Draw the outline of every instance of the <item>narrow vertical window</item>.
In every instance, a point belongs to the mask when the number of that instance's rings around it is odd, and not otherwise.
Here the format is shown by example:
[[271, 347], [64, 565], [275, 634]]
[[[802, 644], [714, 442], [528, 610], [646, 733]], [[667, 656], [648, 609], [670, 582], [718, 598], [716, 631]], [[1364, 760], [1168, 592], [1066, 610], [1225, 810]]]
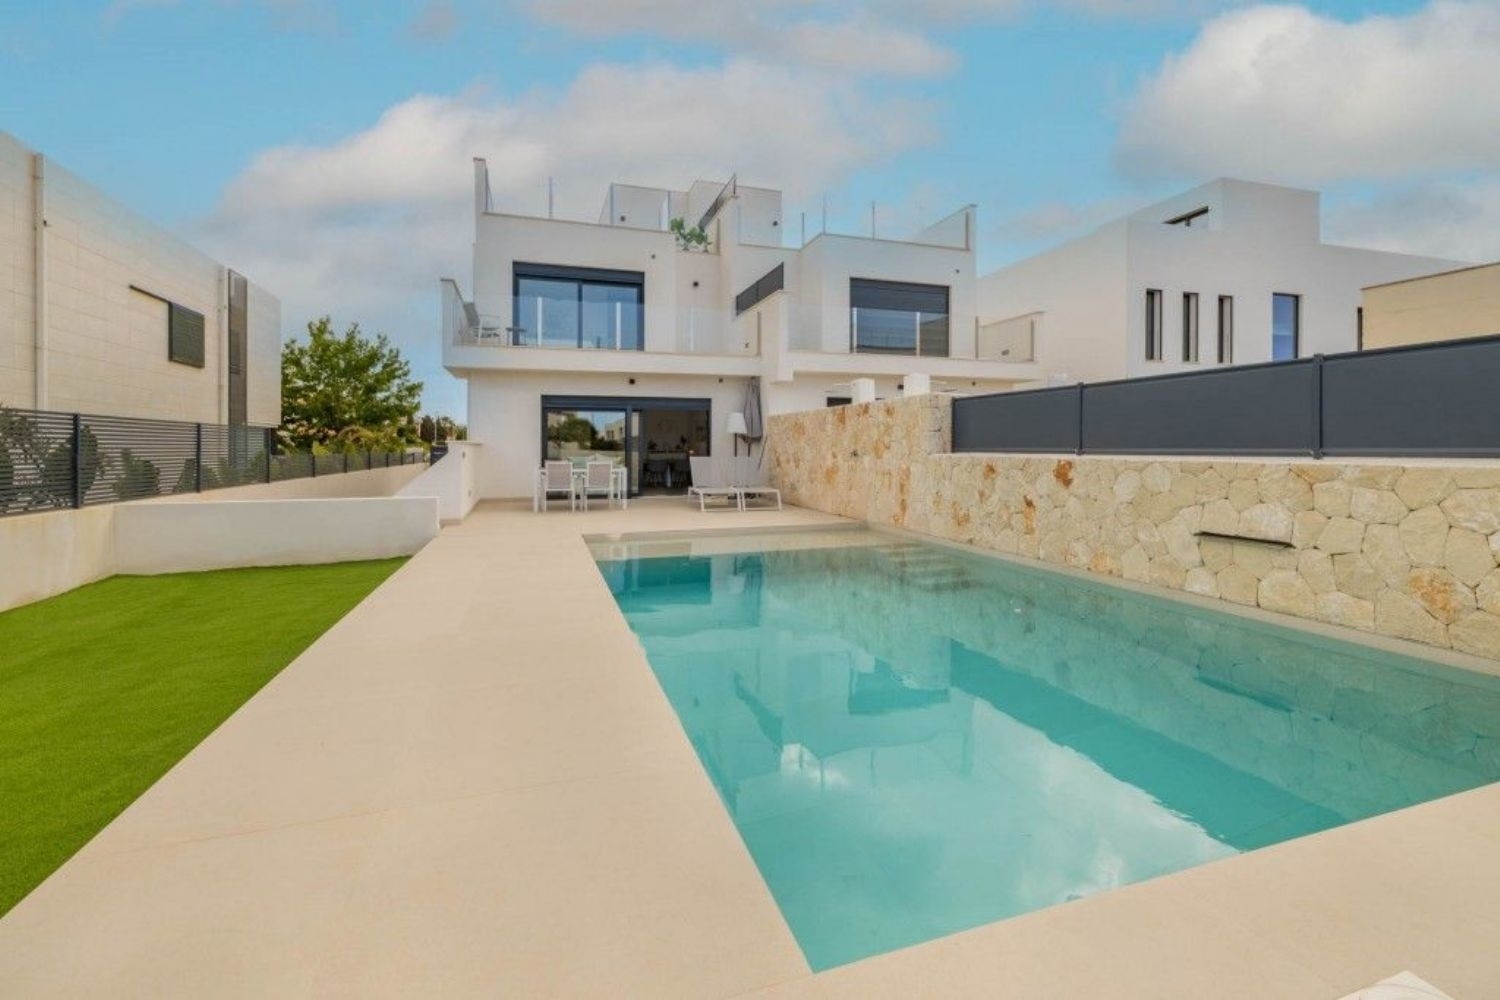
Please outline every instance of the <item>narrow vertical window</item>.
[[1188, 292], [1183, 294], [1182, 309], [1183, 361], [1194, 363], [1199, 362], [1199, 297], [1197, 293]]
[[1273, 300], [1272, 361], [1292, 360], [1300, 356], [1300, 295], [1274, 292]]
[[1147, 289], [1146, 294], [1146, 325], [1145, 356], [1147, 361], [1160, 361], [1163, 357], [1163, 335], [1162, 322], [1163, 318], [1162, 293], [1160, 289]]
[[1229, 364], [1233, 362], [1233, 351], [1234, 301], [1232, 296], [1222, 295], [1218, 297], [1217, 333], [1218, 363]]
[[1356, 344], [1357, 350], [1364, 350], [1364, 325], [1363, 310], [1362, 306], [1356, 308]]

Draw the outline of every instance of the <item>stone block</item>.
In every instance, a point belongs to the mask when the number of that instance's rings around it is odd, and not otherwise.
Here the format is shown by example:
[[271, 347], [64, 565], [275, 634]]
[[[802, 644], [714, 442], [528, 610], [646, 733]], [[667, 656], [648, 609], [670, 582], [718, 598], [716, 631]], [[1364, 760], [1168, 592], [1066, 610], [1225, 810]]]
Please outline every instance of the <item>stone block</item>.
[[1316, 594], [1315, 603], [1317, 617], [1321, 620], [1332, 624], [1369, 631], [1374, 630], [1375, 604], [1371, 601], [1336, 592]]
[[1337, 589], [1356, 598], [1365, 599], [1373, 599], [1384, 587], [1384, 580], [1367, 558], [1362, 553], [1351, 553], [1334, 556], [1332, 560], [1334, 575], [1337, 582]]
[[1394, 491], [1354, 486], [1351, 491], [1350, 504], [1350, 517], [1367, 524], [1376, 523], [1398, 524], [1410, 511]]
[[1348, 517], [1350, 513], [1350, 501], [1352, 489], [1348, 482], [1336, 479], [1318, 483], [1313, 487], [1314, 509], [1329, 517]]
[[1313, 547], [1329, 521], [1328, 517], [1314, 510], [1299, 511], [1294, 517], [1292, 543], [1296, 548], [1304, 549]]
[[1219, 597], [1219, 590], [1216, 574], [1201, 566], [1190, 569], [1187, 573], [1184, 584], [1184, 589], [1189, 592], [1209, 597]]
[[1157, 494], [1164, 493], [1171, 489], [1172, 483], [1172, 473], [1163, 463], [1150, 463], [1142, 474], [1142, 483], [1148, 492]]
[[1260, 503], [1241, 511], [1239, 533], [1252, 538], [1288, 543], [1292, 541], [1293, 518], [1291, 513], [1286, 507], [1265, 503]]
[[1453, 624], [1448, 631], [1453, 648], [1475, 655], [1500, 660], [1500, 615], [1482, 611], [1478, 611]]
[[1239, 511], [1226, 499], [1212, 501], [1204, 505], [1199, 529], [1205, 532], [1234, 535], [1239, 532]]
[[1495, 560], [1486, 536], [1465, 528], [1451, 528], [1446, 539], [1443, 566], [1455, 575], [1457, 579], [1469, 586], [1476, 586], [1495, 568]]
[[1205, 567], [1217, 574], [1221, 570], [1233, 563], [1234, 549], [1234, 543], [1223, 539], [1207, 538], [1199, 538], [1199, 551]]
[[1249, 542], [1234, 542], [1234, 564], [1249, 571], [1258, 578], [1263, 577], [1276, 568], [1273, 556], [1275, 550], [1265, 545]]
[[1112, 492], [1116, 500], [1121, 503], [1128, 503], [1135, 499], [1142, 487], [1142, 475], [1134, 470], [1126, 470], [1117, 476], [1112, 486]]
[[1315, 595], [1307, 582], [1293, 570], [1274, 570], [1258, 583], [1257, 602], [1263, 609], [1305, 617], [1313, 617], [1315, 613]]
[[1330, 554], [1353, 553], [1361, 551], [1364, 539], [1365, 525], [1359, 521], [1349, 518], [1332, 518], [1319, 535], [1316, 544], [1317, 548]]
[[1433, 618], [1445, 624], [1450, 624], [1477, 608], [1473, 592], [1461, 583], [1447, 570], [1427, 567], [1413, 570], [1408, 576], [1407, 590]]
[[1399, 527], [1390, 525], [1371, 525], [1366, 529], [1362, 551], [1380, 575], [1386, 586], [1398, 588], [1402, 586], [1411, 568], [1411, 563], [1401, 539]]
[[1460, 489], [1442, 502], [1441, 508], [1453, 526], [1465, 528], [1488, 535], [1500, 530], [1500, 489]]
[[1125, 579], [1140, 582], [1144, 582], [1149, 579], [1151, 562], [1150, 557], [1141, 545], [1137, 544], [1126, 550], [1120, 560], [1121, 574]]
[[1381, 590], [1375, 601], [1375, 630], [1383, 634], [1444, 647], [1449, 645], [1446, 628], [1429, 614], [1417, 600], [1409, 595], [1391, 589]]
[[1297, 571], [1307, 582], [1314, 592], [1320, 594], [1338, 589], [1334, 568], [1333, 559], [1328, 553], [1308, 548], [1298, 553]]
[[1253, 606], [1257, 604], [1258, 587], [1259, 581], [1255, 574], [1239, 565], [1231, 565], [1218, 572], [1217, 577], [1220, 594], [1223, 598], [1239, 604]]
[[1227, 497], [1237, 511], [1243, 511], [1261, 502], [1258, 486], [1253, 479], [1236, 478], [1230, 481]]
[[1405, 470], [1395, 483], [1394, 492], [1410, 510], [1414, 510], [1438, 504], [1453, 492], [1456, 485], [1448, 470], [1440, 468], [1413, 467]]
[[1480, 609], [1492, 614], [1500, 615], [1500, 569], [1489, 572], [1476, 588], [1476, 602]]
[[1413, 511], [1402, 520], [1399, 527], [1402, 543], [1409, 559], [1416, 565], [1439, 566], [1443, 562], [1449, 525], [1443, 509], [1435, 506]]

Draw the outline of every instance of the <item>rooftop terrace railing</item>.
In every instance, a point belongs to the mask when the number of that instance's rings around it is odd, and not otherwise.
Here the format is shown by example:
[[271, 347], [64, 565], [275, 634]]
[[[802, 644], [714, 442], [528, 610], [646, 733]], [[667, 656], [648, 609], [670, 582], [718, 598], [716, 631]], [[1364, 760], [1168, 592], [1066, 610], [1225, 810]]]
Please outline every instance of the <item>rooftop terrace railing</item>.
[[425, 462], [421, 452], [355, 451], [335, 454], [277, 453], [272, 428], [197, 423], [0, 408], [0, 516], [77, 508], [171, 495]]
[[1098, 454], [1353, 457], [1500, 457], [1500, 335], [1481, 338], [1314, 357], [1286, 362], [1219, 368], [1207, 371], [960, 398], [953, 402], [953, 451]]

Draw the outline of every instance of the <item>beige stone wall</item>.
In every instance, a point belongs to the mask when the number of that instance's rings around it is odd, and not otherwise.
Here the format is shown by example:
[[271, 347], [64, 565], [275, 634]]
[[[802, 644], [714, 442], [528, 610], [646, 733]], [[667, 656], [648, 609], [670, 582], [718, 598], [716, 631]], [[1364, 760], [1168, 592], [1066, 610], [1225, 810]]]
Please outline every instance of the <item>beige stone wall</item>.
[[769, 420], [771, 472], [788, 502], [1013, 554], [1500, 660], [1500, 463], [1354, 465], [1330, 461], [1161, 460], [1084, 456], [946, 455], [951, 423], [951, 399], [935, 396], [776, 416]]

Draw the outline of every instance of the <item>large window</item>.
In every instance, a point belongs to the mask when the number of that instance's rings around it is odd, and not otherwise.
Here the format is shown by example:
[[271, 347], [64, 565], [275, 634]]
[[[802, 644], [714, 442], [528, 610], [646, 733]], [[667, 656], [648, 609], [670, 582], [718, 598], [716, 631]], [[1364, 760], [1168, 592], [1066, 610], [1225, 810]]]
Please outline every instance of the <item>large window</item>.
[[1146, 296], [1145, 358], [1149, 361], [1159, 361], [1163, 359], [1163, 310], [1161, 289], [1147, 289]]
[[1222, 295], [1218, 297], [1217, 359], [1220, 364], [1232, 364], [1233, 352], [1234, 301], [1232, 296]]
[[517, 263], [514, 270], [514, 309], [510, 343], [520, 346], [625, 350], [643, 350], [644, 275], [632, 272]]
[[944, 357], [949, 356], [949, 288], [941, 286], [851, 278], [850, 291], [851, 317], [851, 350], [855, 352]]
[[1272, 361], [1292, 360], [1298, 357], [1300, 352], [1300, 296], [1295, 294], [1273, 293]]
[[1199, 297], [1197, 293], [1188, 292], [1183, 294], [1183, 313], [1182, 322], [1183, 344], [1183, 362], [1199, 362]]

